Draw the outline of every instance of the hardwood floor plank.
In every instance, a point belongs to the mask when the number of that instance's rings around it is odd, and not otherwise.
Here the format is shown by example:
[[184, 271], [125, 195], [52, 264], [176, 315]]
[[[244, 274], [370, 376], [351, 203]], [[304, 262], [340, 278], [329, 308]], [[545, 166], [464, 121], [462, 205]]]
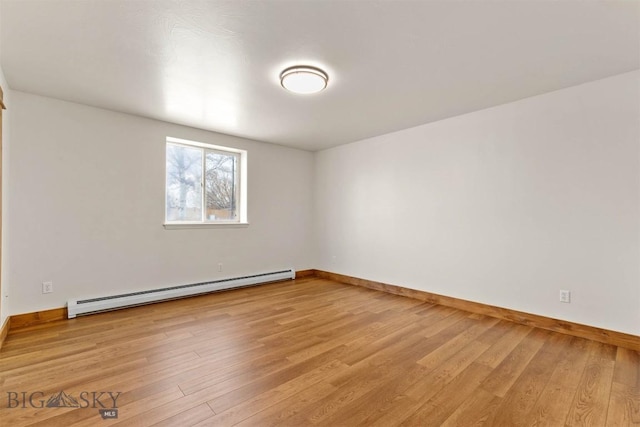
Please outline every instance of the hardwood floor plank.
[[613, 381], [634, 388], [640, 388], [640, 352], [635, 351], [624, 348], [618, 347], [616, 353], [616, 360]]
[[[270, 372], [265, 375], [256, 376], [242, 383], [236, 383], [237, 387], [225, 393], [218, 395], [208, 401], [209, 404], [216, 413], [222, 412], [239, 404], [245, 400], [253, 398], [258, 395], [271, 389], [279, 387], [283, 384], [289, 383], [298, 377], [305, 377], [306, 373], [313, 371], [328, 363], [332, 365], [337, 361], [342, 365], [337, 358], [346, 351], [345, 346], [340, 346], [312, 358], [296, 364], [290, 364], [281, 369]], [[341, 370], [333, 370], [332, 376], [338, 374]]]
[[[326, 382], [321, 382], [311, 388], [304, 389], [299, 393], [271, 406], [265, 410], [247, 418], [235, 425], [239, 427], [257, 426], [259, 427], [278, 426], [284, 426], [299, 427], [298, 415], [306, 413], [308, 407], [312, 405], [316, 402], [337, 391], [337, 388]], [[205, 427], [208, 423], [201, 423]]]
[[497, 425], [515, 425], [521, 423], [529, 425], [530, 421], [527, 416], [531, 411], [545, 388], [553, 372], [549, 367], [557, 365], [565, 355], [561, 353], [566, 350], [568, 344], [571, 339], [568, 335], [552, 334], [541, 348], [530, 361], [525, 369], [505, 395], [493, 421]]
[[[404, 393], [418, 402], [426, 402], [434, 396], [439, 393], [462, 372], [468, 368], [483, 352], [487, 350], [488, 345], [473, 340], [470, 344], [434, 369], [423, 375], [413, 384]], [[488, 367], [487, 372], [492, 371]]]
[[[334, 376], [347, 370], [348, 366], [337, 360], [333, 360], [325, 365], [318, 367], [279, 385], [277, 387], [271, 388], [250, 399], [244, 401], [223, 411], [217, 412], [217, 414], [209, 420], [209, 425], [216, 426], [225, 426], [234, 425], [288, 398], [293, 396], [306, 389], [313, 386], [319, 382], [329, 380]], [[211, 407], [216, 408], [216, 402], [213, 402]]]
[[588, 359], [566, 420], [567, 424], [582, 425], [605, 425], [608, 411], [608, 407], [614, 371], [616, 347], [600, 343], [590, 342], [590, 350]]
[[[463, 332], [448, 340], [417, 362], [429, 369], [433, 369], [452, 357], [467, 346], [476, 338], [499, 321], [496, 319], [492, 319], [486, 318], [476, 322], [473, 326], [466, 328]], [[485, 348], [489, 348], [488, 344]]]
[[155, 427], [172, 427], [176, 426], [183, 427], [195, 425], [202, 421], [208, 420], [215, 416], [215, 414], [207, 404], [201, 404], [197, 406], [180, 413], [160, 422], [154, 424]]
[[454, 412], [442, 423], [441, 427], [456, 427], [463, 426], [467, 427], [478, 426], [490, 426], [495, 425], [494, 420], [503, 399], [490, 393], [478, 388], [460, 404]]
[[564, 424], [585, 366], [588, 358], [587, 345], [590, 341], [580, 338], [572, 337], [567, 347], [563, 347], [564, 357], [560, 358], [538, 400], [526, 418], [531, 420], [530, 425], [538, 427], [546, 426], [552, 427]]
[[606, 424], [609, 426], [640, 426], [640, 353], [627, 349], [618, 347], [617, 350], [613, 379]]
[[479, 341], [487, 343], [491, 345], [490, 349], [481, 355], [477, 362], [495, 369], [534, 328], [516, 324], [510, 324], [505, 321], [500, 321], [496, 326], [478, 338]]
[[390, 377], [394, 376], [401, 375], [402, 371], [398, 368], [382, 365], [368, 371], [361, 370], [351, 375], [348, 381], [343, 382], [340, 386], [336, 386], [336, 390], [322, 399], [309, 406], [306, 413], [302, 414], [296, 419], [291, 420], [299, 425], [319, 424], [330, 425], [335, 424], [332, 420], [331, 415], [338, 410], [350, 404], [363, 395], [387, 382]]
[[551, 333], [543, 330], [533, 329], [505, 358], [482, 384], [483, 389], [503, 398], [514, 383], [549, 337]]
[[399, 424], [403, 426], [439, 426], [446, 421], [465, 400], [478, 388], [480, 384], [489, 374], [491, 369], [483, 365], [472, 363], [457, 375], [436, 394]]
[[640, 389], [630, 387], [620, 383], [614, 382], [612, 386], [606, 423], [607, 426], [640, 426]]

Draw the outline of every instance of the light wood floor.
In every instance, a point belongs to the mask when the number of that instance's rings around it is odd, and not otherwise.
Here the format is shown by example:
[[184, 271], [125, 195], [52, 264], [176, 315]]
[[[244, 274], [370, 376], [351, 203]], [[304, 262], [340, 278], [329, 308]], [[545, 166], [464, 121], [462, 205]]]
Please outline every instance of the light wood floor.
[[[640, 425], [640, 354], [633, 351], [352, 286], [308, 278], [96, 315], [11, 332], [0, 353], [0, 426], [9, 427], [28, 425], [55, 426], [188, 426], [230, 425], [424, 426], [553, 426], [572, 425], [613, 426]], [[103, 420], [95, 408], [31, 408], [27, 398], [24, 407], [7, 408], [23, 400], [8, 401], [9, 393], [36, 392], [34, 405], [63, 390], [82, 404], [82, 392], [121, 392], [117, 400], [118, 420]], [[97, 400], [111, 407], [107, 393]]]

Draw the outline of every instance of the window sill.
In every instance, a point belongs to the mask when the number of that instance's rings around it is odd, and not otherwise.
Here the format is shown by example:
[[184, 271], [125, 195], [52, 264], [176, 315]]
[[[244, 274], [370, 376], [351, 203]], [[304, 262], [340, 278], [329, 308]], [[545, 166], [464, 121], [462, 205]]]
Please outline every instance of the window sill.
[[176, 222], [172, 223], [163, 223], [164, 228], [168, 230], [191, 229], [226, 228], [247, 228], [250, 224], [247, 222], [228, 222], [206, 223], [179, 223]]

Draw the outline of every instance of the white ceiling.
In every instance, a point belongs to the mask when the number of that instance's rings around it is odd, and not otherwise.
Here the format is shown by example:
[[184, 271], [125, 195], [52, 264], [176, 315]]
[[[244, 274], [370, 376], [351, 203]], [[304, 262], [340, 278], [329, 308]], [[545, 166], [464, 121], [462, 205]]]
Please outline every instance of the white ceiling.
[[[0, 0], [0, 60], [10, 88], [215, 131], [306, 149], [317, 150], [422, 124], [640, 68], [640, 2], [636, 1], [371, 1], [280, 1]], [[279, 71], [297, 63], [322, 67], [331, 75], [328, 88], [322, 94], [302, 96], [288, 93], [278, 85]]]

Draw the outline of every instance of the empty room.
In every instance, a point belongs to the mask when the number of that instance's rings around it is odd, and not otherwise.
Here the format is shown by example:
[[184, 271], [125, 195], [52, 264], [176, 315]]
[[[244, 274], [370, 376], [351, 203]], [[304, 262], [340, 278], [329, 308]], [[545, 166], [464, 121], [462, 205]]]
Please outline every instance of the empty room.
[[640, 1], [630, 0], [299, 0], [0, 0], [0, 426], [340, 426], [640, 426]]

